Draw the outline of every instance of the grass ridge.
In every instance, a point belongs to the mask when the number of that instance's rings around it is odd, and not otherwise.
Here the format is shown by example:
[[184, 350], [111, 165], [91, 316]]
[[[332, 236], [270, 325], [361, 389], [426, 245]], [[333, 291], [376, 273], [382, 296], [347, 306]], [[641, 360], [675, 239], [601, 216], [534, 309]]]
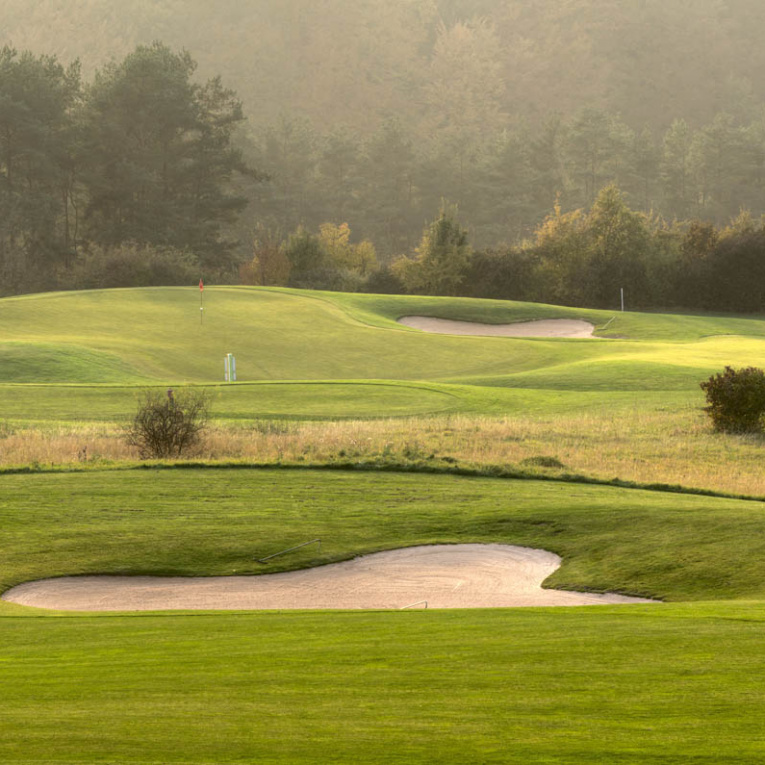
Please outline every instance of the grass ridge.
[[634, 490], [751, 501], [765, 503], [765, 496], [736, 493], [671, 484], [633, 481], [618, 478], [606, 479], [574, 473], [565, 473], [558, 475], [548, 475], [509, 466], [491, 465], [470, 465], [434, 464], [428, 461], [406, 462], [395, 462], [376, 460], [339, 460], [328, 463], [299, 462], [209, 461], [185, 460], [175, 462], [155, 461], [137, 462], [127, 461], [112, 465], [77, 465], [67, 464], [46, 466], [42, 465], [0, 466], [0, 477], [11, 475], [57, 474], [153, 470], [303, 470], [363, 472], [386, 472], [408, 474], [447, 475], [464, 477], [551, 482], [614, 487]]

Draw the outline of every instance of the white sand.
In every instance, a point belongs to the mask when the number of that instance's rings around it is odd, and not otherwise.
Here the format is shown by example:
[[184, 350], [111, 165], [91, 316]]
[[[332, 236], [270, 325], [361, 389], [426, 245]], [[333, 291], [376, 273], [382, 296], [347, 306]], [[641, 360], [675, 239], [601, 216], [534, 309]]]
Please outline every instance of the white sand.
[[92, 576], [66, 577], [22, 584], [3, 594], [2, 599], [22, 605], [59, 610], [94, 611], [294, 609], [398, 609], [425, 599], [428, 608], [479, 608], [537, 606], [565, 606], [652, 602], [642, 599], [610, 594], [594, 594], [541, 589], [541, 583], [561, 565], [560, 557], [547, 551], [514, 546], [469, 544], [412, 547], [364, 556], [346, 562], [292, 572], [254, 576], [210, 577], [205, 578]]
[[586, 321], [565, 319], [551, 319], [496, 325], [417, 316], [406, 316], [398, 319], [398, 323], [413, 328], [428, 332], [442, 334], [481, 336], [587, 338], [593, 336], [594, 326]]

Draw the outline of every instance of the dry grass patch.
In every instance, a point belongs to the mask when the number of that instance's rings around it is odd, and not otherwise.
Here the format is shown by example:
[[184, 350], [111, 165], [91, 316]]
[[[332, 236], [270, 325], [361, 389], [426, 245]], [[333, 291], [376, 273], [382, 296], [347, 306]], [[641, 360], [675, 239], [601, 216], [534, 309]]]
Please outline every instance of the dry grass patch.
[[[193, 456], [197, 459], [320, 464], [343, 460], [385, 460], [393, 463], [429, 460], [468, 465], [518, 465], [542, 474], [577, 473], [603, 479], [618, 479], [648, 483], [660, 482], [748, 495], [765, 496], [765, 475], [762, 469], [763, 436], [715, 435], [701, 410], [689, 407], [676, 413], [635, 411], [628, 415], [594, 414], [526, 418], [453, 416], [365, 421], [309, 422], [269, 421], [213, 426]], [[34, 464], [53, 465], [137, 459], [138, 454], [124, 443], [119, 428], [108, 425], [6, 430], [0, 437], [0, 465]]]
[[31, 427], [9, 428], [4, 436], [0, 431], [0, 465], [61, 465], [91, 462], [134, 459], [136, 455], [133, 450], [124, 443], [121, 430], [111, 424], [97, 425], [65, 425], [41, 428]]

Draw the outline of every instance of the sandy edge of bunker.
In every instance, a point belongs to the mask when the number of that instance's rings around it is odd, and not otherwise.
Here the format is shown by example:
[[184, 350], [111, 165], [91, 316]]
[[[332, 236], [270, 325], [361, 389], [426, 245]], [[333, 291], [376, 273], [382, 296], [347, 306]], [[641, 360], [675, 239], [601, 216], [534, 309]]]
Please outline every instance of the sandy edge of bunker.
[[592, 338], [595, 326], [583, 320], [563, 319], [550, 319], [520, 322], [508, 324], [488, 324], [420, 316], [405, 316], [398, 319], [397, 322], [408, 327], [432, 333], [443, 334], [477, 336], [567, 338]]
[[80, 576], [33, 581], [14, 587], [3, 594], [2, 600], [26, 606], [68, 611], [374, 609], [399, 609], [409, 606], [436, 608], [479, 608], [600, 605], [656, 602], [612, 593], [600, 594], [542, 589], [541, 583], [561, 566], [561, 557], [544, 550], [496, 544], [418, 546], [371, 554], [344, 562], [290, 572], [249, 576], [206, 577]]

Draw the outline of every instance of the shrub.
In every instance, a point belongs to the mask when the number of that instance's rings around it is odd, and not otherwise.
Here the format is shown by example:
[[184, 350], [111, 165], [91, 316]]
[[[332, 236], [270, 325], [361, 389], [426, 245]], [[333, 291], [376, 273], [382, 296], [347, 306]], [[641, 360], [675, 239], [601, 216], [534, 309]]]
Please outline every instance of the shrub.
[[566, 465], [556, 458], [548, 456], [538, 455], [521, 460], [522, 465], [531, 467], [535, 467], [555, 469], [565, 469]]
[[170, 388], [167, 393], [151, 390], [145, 392], [131, 423], [126, 428], [126, 440], [129, 445], [137, 448], [142, 459], [155, 458], [178, 457], [182, 456], [199, 444], [209, 418], [209, 396], [206, 391], [192, 390], [183, 390], [176, 393]]
[[167, 247], [156, 247], [131, 243], [125, 243], [109, 248], [94, 246], [82, 252], [69, 270], [61, 273], [59, 279], [60, 287], [67, 289], [99, 289], [123, 287], [168, 286], [195, 284], [199, 278], [199, 263], [194, 255]]
[[711, 376], [707, 381], [700, 383], [700, 387], [705, 391], [708, 405], [705, 409], [713, 421], [716, 430], [724, 432], [758, 432], [762, 430], [765, 411], [765, 372], [761, 369], [753, 367], [736, 370], [726, 365], [724, 372]]

